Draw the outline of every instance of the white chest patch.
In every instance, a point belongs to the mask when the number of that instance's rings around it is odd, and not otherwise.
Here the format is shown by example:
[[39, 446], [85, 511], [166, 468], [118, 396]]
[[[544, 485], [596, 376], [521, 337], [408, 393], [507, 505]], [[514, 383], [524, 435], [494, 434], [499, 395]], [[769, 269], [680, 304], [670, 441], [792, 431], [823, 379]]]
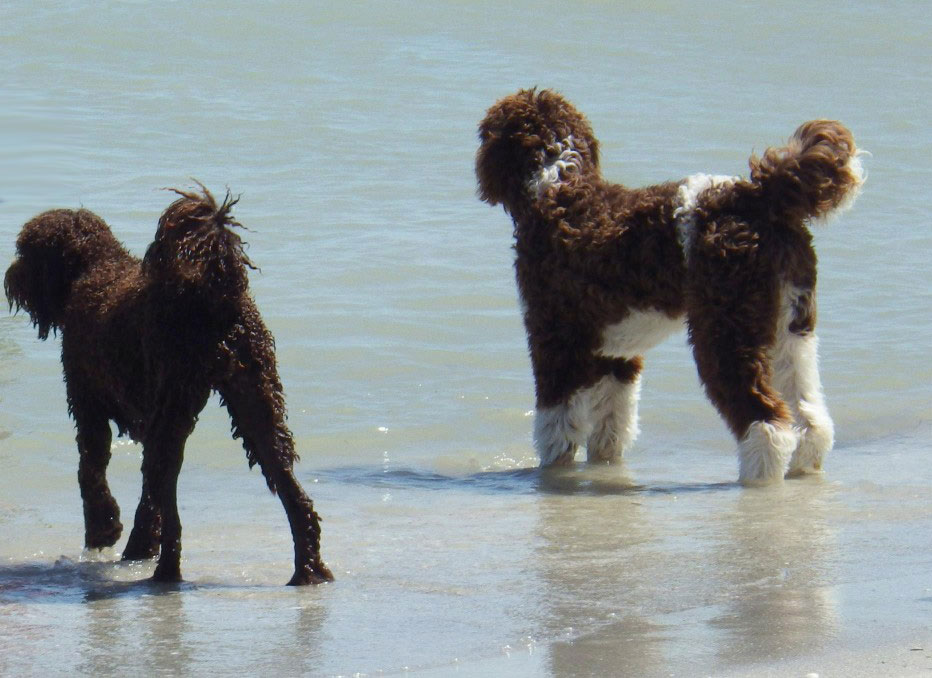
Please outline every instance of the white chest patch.
[[641, 355], [684, 327], [684, 316], [672, 317], [657, 310], [643, 311], [636, 311], [631, 312], [623, 321], [606, 327], [603, 331], [601, 345], [597, 352], [600, 356], [616, 358], [630, 358]]

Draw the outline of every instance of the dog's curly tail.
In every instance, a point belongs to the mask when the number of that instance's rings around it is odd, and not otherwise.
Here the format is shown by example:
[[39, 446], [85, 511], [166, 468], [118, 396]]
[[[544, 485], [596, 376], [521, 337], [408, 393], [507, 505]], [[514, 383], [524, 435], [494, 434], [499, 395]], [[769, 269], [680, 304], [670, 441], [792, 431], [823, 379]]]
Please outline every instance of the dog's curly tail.
[[854, 201], [866, 177], [859, 158], [865, 152], [857, 150], [852, 133], [838, 121], [820, 119], [804, 123], [795, 131], [785, 147], [767, 149], [760, 158], [753, 154], [749, 161], [752, 183], [757, 184], [765, 197], [769, 198], [772, 218], [782, 220], [802, 221], [813, 218], [824, 218], [835, 212], [848, 208]]
[[233, 229], [242, 225], [233, 218], [231, 211], [238, 201], [228, 190], [221, 204], [205, 186], [195, 180], [201, 191], [186, 191], [172, 188], [167, 189], [181, 196], [161, 214], [155, 236], [143, 259], [143, 272], [153, 279], [158, 279], [169, 289], [177, 291], [181, 289], [208, 297], [221, 298], [225, 295], [234, 298], [248, 287], [247, 269], [256, 268], [245, 253], [245, 243]]

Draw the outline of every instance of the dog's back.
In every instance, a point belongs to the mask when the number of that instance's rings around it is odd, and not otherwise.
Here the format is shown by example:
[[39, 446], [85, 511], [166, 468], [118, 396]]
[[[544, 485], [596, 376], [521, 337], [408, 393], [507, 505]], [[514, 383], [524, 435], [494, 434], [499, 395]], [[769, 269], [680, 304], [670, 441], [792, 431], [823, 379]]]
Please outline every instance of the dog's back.
[[[62, 335], [62, 361], [70, 408], [86, 405], [100, 411], [135, 439], [139, 439], [160, 384], [167, 379], [196, 386], [197, 392], [208, 392], [211, 386], [212, 353], [240, 316], [248, 285], [247, 268], [251, 266], [238, 235], [228, 227], [237, 225], [229, 213], [235, 201], [229, 196], [219, 205], [205, 188], [201, 194], [178, 191], [180, 197], [162, 214], [156, 236], [142, 260], [130, 254], [113, 235], [104, 220], [88, 210], [57, 209], [44, 212], [25, 224], [16, 242], [17, 256], [7, 271], [3, 285], [11, 308], [26, 310], [41, 339], [46, 339], [51, 331]], [[173, 378], [166, 376], [166, 370], [178, 372]]]

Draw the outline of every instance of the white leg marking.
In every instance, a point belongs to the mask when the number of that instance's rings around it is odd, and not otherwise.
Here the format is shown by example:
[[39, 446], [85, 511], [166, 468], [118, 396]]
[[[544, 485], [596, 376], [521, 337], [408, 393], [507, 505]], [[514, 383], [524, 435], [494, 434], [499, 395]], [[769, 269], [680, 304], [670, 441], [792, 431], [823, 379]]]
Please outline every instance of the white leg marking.
[[798, 435], [795, 430], [790, 427], [759, 421], [751, 424], [738, 446], [739, 466], [739, 481], [744, 485], [763, 485], [783, 480], [791, 455], [797, 447]]
[[774, 385], [791, 408], [800, 431], [800, 441], [790, 460], [788, 474], [795, 475], [820, 472], [825, 454], [834, 446], [834, 426], [826, 405], [818, 369], [818, 339], [814, 333], [800, 335], [789, 332], [789, 325], [792, 320], [793, 301], [799, 294], [798, 290], [788, 286], [784, 292], [783, 305], [777, 341], [771, 354], [774, 372]]
[[591, 414], [594, 426], [587, 443], [587, 459], [591, 462], [615, 461], [621, 458], [633, 443], [639, 433], [637, 408], [640, 391], [640, 375], [632, 382], [622, 382], [612, 376], [603, 377], [593, 388], [590, 397]]
[[589, 411], [589, 393], [592, 389], [586, 389], [576, 393], [565, 403], [547, 408], [537, 409], [535, 414], [533, 434], [535, 448], [539, 456], [541, 466], [548, 466], [558, 463], [571, 463], [579, 446], [584, 445], [591, 426]]

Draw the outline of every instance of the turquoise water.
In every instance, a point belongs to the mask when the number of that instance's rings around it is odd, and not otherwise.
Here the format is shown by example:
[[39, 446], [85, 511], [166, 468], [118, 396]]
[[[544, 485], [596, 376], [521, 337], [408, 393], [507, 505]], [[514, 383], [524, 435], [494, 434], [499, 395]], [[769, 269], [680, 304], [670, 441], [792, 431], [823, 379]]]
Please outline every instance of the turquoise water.
[[[186, 584], [171, 592], [138, 584], [152, 566], [117, 564], [119, 552], [84, 554], [74, 446], [55, 341], [39, 342], [24, 316], [0, 316], [0, 675], [210, 673], [496, 675], [735, 675], [796, 662], [807, 671], [828, 671], [839, 652], [886, 643], [921, 644], [932, 622], [930, 475], [925, 459], [932, 437], [929, 186], [932, 21], [921, 3], [716, 3], [437, 3], [221, 3], [6, 3], [0, 6], [0, 267], [11, 261], [16, 233], [27, 219], [47, 208], [84, 206], [103, 216], [131, 250], [141, 255], [170, 196], [159, 188], [200, 182], [243, 194], [235, 214], [249, 229], [253, 292], [278, 342], [279, 364], [302, 462], [296, 470], [324, 519], [323, 555], [338, 579], [332, 586], [286, 590], [292, 549], [283, 513], [229, 434], [225, 413], [212, 401], [188, 446], [180, 488]], [[576, 469], [554, 476], [537, 473], [530, 438], [533, 389], [513, 279], [510, 221], [475, 198], [475, 125], [496, 98], [530, 85], [554, 86], [587, 112], [602, 143], [605, 175], [633, 186], [704, 172], [741, 174], [750, 153], [783, 141], [801, 121], [815, 117], [840, 118], [871, 153], [865, 190], [852, 210], [819, 231], [821, 372], [839, 440], [823, 477], [759, 491], [740, 490], [732, 440], [702, 393], [682, 335], [647, 355], [640, 438], [623, 468]], [[139, 494], [139, 449], [121, 440], [115, 446], [111, 485], [128, 516]], [[845, 675], [879, 675], [865, 664]]]

